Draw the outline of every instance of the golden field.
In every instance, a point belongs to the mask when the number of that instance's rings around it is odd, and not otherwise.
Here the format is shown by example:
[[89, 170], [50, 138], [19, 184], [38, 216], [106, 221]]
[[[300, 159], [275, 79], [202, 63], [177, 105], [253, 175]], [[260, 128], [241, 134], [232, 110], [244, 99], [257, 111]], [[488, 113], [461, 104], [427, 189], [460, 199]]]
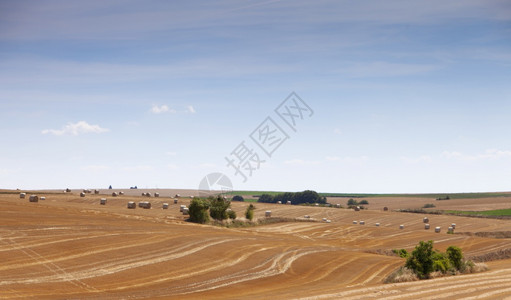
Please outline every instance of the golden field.
[[[484, 238], [462, 234], [446, 234], [447, 226], [456, 222], [456, 232], [470, 233], [511, 231], [511, 220], [502, 220], [436, 215], [428, 215], [432, 229], [424, 230], [421, 214], [402, 213], [382, 210], [385, 205], [391, 209], [421, 207], [423, 201], [440, 206], [471, 209], [484, 203], [485, 208], [511, 208], [511, 197], [441, 201], [407, 198], [384, 198], [370, 199], [369, 209], [357, 212], [345, 209], [255, 203], [255, 217], [263, 219], [266, 210], [272, 210], [272, 216], [299, 220], [252, 227], [230, 228], [189, 223], [179, 211], [179, 204], [189, 205], [190, 198], [180, 198], [176, 205], [169, 196], [178, 193], [186, 197], [186, 191], [169, 192], [159, 198], [140, 197], [140, 189], [118, 197], [103, 194], [80, 197], [77, 192], [63, 193], [38, 192], [47, 199], [33, 204], [14, 191], [4, 191], [0, 196], [0, 297], [4, 299], [289, 299], [450, 299], [458, 298], [477, 299], [502, 299], [511, 296], [511, 259], [488, 262], [489, 271], [475, 274], [454, 276], [409, 283], [383, 284], [383, 279], [405, 262], [402, 258], [377, 254], [387, 250], [403, 248], [411, 251], [420, 240], [433, 240], [440, 251], [453, 244], [462, 248], [466, 258], [511, 248], [511, 239]], [[126, 209], [127, 201], [150, 201], [153, 209]], [[240, 218], [249, 203], [232, 202], [232, 208]], [[434, 233], [434, 226], [441, 226], [442, 233]], [[100, 205], [100, 198], [107, 198], [107, 205]], [[365, 220], [365, 225], [351, 224], [355, 221]], [[169, 203], [169, 209], [161, 209], [164, 202]], [[305, 221], [304, 215], [309, 215], [313, 221]], [[323, 217], [329, 219], [331, 223], [322, 222]]]

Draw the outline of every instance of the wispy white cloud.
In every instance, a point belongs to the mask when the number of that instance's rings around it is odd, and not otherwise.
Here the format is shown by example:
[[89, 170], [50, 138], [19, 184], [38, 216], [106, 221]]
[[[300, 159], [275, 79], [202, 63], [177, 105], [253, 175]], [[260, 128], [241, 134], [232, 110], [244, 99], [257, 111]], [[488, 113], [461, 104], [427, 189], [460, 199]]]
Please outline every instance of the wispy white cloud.
[[194, 107], [190, 105], [187, 107], [188, 112], [194, 114], [192, 113], [196, 113], [196, 111]]
[[284, 161], [284, 164], [289, 165], [317, 165], [321, 163], [320, 161], [311, 160], [297, 159], [291, 159], [293, 160], [288, 160]]
[[76, 136], [80, 134], [91, 133], [101, 133], [108, 132], [110, 129], [103, 128], [98, 125], [92, 125], [84, 121], [80, 121], [76, 123], [69, 123], [62, 127], [62, 129], [46, 129], [42, 130], [42, 134], [52, 134], [58, 136], [67, 135], [71, 135]]
[[511, 151], [507, 150], [487, 149], [484, 153], [474, 154], [466, 154], [461, 152], [455, 151], [444, 151], [441, 155], [443, 158], [467, 161], [484, 160], [508, 159], [511, 158]]
[[157, 106], [159, 105], [153, 105], [150, 111], [154, 114], [171, 113], [175, 113], [176, 111], [172, 109], [171, 109], [166, 105]]
[[84, 166], [80, 168], [81, 170], [86, 171], [98, 172], [110, 170], [110, 168], [109, 166], [101, 165], [87, 165], [89, 166]]

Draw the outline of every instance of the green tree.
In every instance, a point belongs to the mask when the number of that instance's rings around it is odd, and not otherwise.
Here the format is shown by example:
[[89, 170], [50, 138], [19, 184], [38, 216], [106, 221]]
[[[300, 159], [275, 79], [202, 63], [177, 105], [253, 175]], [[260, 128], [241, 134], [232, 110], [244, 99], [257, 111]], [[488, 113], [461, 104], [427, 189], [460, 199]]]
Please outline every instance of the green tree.
[[445, 253], [442, 253], [434, 251], [432, 255], [433, 265], [433, 271], [439, 271], [443, 273], [446, 273], [450, 268], [451, 270], [451, 264], [448, 257]]
[[369, 204], [367, 200], [363, 199], [365, 200], [362, 200], [358, 203], [361, 205], [368, 205]]
[[203, 224], [208, 222], [209, 220], [208, 210], [210, 206], [210, 202], [206, 200], [198, 198], [193, 198], [190, 203], [189, 208], [190, 221], [193, 222]]
[[262, 194], [258, 199], [257, 203], [258, 202], [265, 203], [273, 203], [278, 201], [274, 201], [274, 197], [272, 195], [266, 194]]
[[227, 213], [228, 217], [233, 220], [237, 218], [236, 212], [232, 210], [228, 210]]
[[244, 200], [244, 199], [241, 195], [237, 195], [233, 197], [232, 200], [232, 201], [236, 201], [243, 202]]
[[453, 246], [451, 246], [447, 248], [446, 253], [449, 260], [453, 267], [460, 271], [462, 270], [463, 266], [463, 256], [462, 251], [459, 247]]
[[251, 220], [253, 220], [255, 207], [254, 205], [250, 204], [247, 208], [245, 212], [245, 215], [246, 219]]
[[357, 201], [351, 198], [347, 201], [347, 205], [349, 206], [353, 206], [358, 204]]
[[406, 261], [406, 267], [412, 270], [420, 279], [428, 278], [430, 273], [433, 271], [433, 241], [427, 241], [429, 242], [420, 241]]
[[230, 201], [227, 200], [220, 196], [216, 196], [218, 197], [211, 197], [209, 198], [210, 204], [210, 216], [215, 219], [218, 220], [224, 220], [228, 218], [227, 211], [227, 210], [230, 206]]

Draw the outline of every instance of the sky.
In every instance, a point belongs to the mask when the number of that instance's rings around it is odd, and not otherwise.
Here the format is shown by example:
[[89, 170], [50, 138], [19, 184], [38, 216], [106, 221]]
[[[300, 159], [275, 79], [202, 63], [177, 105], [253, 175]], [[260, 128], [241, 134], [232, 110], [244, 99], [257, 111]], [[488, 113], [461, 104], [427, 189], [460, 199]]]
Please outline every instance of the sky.
[[224, 173], [236, 190], [300, 191], [310, 189], [320, 192], [369, 193], [403, 193], [511, 191], [511, 2], [503, 0], [429, 1], [126, 1], [0, 1], [0, 188], [43, 189], [127, 187], [196, 189], [203, 178], [212, 173]]

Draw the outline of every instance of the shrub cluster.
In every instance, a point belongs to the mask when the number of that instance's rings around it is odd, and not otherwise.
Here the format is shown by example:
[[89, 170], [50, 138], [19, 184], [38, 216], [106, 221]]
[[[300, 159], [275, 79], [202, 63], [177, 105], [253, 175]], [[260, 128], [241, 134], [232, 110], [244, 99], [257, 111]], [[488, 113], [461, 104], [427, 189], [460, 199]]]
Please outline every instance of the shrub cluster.
[[320, 196], [317, 192], [309, 190], [305, 190], [307, 191], [292, 193], [293, 192], [288, 192], [275, 195], [274, 196], [269, 194], [263, 194], [259, 197], [258, 202], [265, 203], [276, 203], [280, 201], [285, 204], [289, 201], [294, 205], [309, 203], [309, 204], [313, 203], [326, 204], [326, 197]]

